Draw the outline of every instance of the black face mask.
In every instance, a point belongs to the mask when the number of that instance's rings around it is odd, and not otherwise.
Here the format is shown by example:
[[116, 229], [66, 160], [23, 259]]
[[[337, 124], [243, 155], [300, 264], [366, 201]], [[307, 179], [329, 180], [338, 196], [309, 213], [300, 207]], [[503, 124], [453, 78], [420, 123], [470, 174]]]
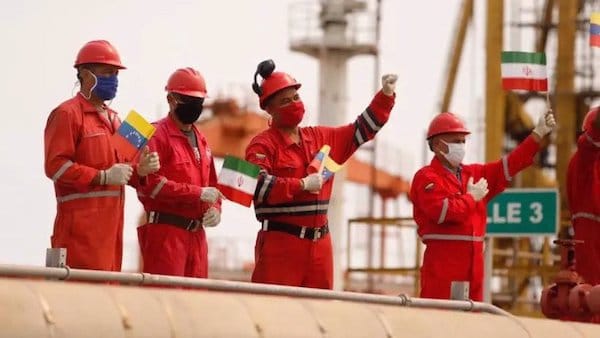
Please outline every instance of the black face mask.
[[203, 109], [203, 100], [194, 100], [194, 101], [183, 103], [179, 103], [175, 109], [175, 114], [180, 121], [184, 124], [191, 124], [197, 121], [201, 114]]

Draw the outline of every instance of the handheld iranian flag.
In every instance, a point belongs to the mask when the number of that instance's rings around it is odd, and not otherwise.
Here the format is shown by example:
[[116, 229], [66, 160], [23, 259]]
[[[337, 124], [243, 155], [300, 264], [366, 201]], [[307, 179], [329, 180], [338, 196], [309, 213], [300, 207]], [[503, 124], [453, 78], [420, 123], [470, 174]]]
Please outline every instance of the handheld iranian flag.
[[218, 187], [219, 189], [227, 199], [247, 207], [251, 205], [257, 184], [257, 179], [260, 169], [261, 168], [251, 163], [235, 157], [229, 156], [225, 156], [224, 163], [218, 178]]
[[512, 90], [517, 89], [535, 91], [548, 91], [548, 83], [546, 71], [546, 58], [545, 53], [537, 53], [513, 51], [504, 51], [501, 58], [502, 62], [501, 68], [502, 72], [502, 85], [505, 90]]

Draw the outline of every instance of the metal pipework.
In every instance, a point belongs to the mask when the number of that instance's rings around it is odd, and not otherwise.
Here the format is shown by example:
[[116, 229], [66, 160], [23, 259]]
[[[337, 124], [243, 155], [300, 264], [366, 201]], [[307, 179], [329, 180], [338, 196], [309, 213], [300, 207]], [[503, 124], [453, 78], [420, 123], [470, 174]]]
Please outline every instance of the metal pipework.
[[547, 287], [542, 291], [541, 304], [542, 313], [548, 318], [584, 322], [590, 322], [596, 314], [600, 314], [600, 285], [594, 286], [585, 283], [575, 270], [575, 245], [584, 242], [576, 240], [557, 240], [553, 242], [561, 246], [561, 269], [556, 276], [553, 284]]
[[544, 319], [502, 316], [474, 312], [454, 311], [321, 299], [199, 290], [107, 285], [100, 283], [75, 283], [0, 277], [0, 337], [51, 337], [56, 338], [79, 337], [175, 337], [179, 338], [194, 337], [226, 338], [231, 337], [265, 338], [278, 337], [358, 337], [387, 338], [396, 337], [435, 338], [454, 336], [468, 338], [558, 338], [571, 337], [575, 338], [600, 337], [600, 326]]
[[10, 265], [0, 264], [0, 276], [19, 277], [35, 277], [68, 280], [99, 282], [117, 282], [125, 284], [148, 285], [194, 288], [207, 290], [240, 292], [269, 295], [281, 295], [285, 296], [348, 301], [422, 308], [454, 310], [461, 311], [485, 312], [499, 315], [512, 316], [511, 314], [488, 303], [470, 301], [446, 300], [415, 298], [402, 294], [398, 296], [388, 296], [297, 287], [206, 279], [170, 276], [145, 273], [136, 273], [114, 272], [78, 269], [72, 269], [68, 267], [49, 268], [45, 267]]

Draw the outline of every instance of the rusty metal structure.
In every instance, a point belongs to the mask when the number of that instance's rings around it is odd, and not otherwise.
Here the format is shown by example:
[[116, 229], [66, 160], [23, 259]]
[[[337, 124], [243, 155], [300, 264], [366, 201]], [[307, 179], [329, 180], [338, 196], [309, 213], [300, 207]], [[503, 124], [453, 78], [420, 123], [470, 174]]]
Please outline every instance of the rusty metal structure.
[[575, 270], [575, 248], [577, 244], [581, 244], [583, 241], [571, 240], [557, 240], [553, 242], [561, 246], [561, 269], [554, 278], [554, 283], [543, 289], [540, 303], [543, 314], [548, 318], [584, 322], [595, 322], [594, 316], [600, 314], [600, 286], [594, 286], [584, 283], [582, 279]]
[[[411, 217], [385, 217], [381, 218], [363, 217], [348, 220], [346, 232], [347, 238], [346, 269], [344, 275], [345, 290], [384, 294], [393, 294], [404, 293], [417, 296], [420, 291], [420, 268], [422, 260], [423, 245], [416, 234], [417, 225]], [[365, 250], [366, 258], [363, 263], [353, 261], [351, 252], [357, 250], [357, 243], [362, 237], [361, 228], [371, 229], [374, 234], [376, 230], [378, 235], [367, 238], [372, 241], [371, 246], [376, 248], [378, 258], [376, 262], [367, 258], [372, 257], [375, 250]], [[410, 256], [410, 262], [392, 264], [386, 260], [386, 255], [392, 250], [405, 256]], [[403, 245], [403, 238], [414, 238], [414, 250]], [[402, 234], [406, 231], [413, 236]], [[368, 278], [363, 278], [361, 283], [361, 275]]]

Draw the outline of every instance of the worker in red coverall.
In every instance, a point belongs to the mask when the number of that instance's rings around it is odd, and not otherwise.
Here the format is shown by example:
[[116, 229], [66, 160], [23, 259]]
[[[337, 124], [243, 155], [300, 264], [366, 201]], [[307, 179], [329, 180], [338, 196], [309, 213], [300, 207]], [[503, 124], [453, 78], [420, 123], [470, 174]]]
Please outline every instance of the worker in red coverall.
[[[333, 179], [324, 181], [321, 174], [307, 172], [309, 164], [323, 145], [330, 145], [330, 157], [338, 163], [344, 163], [363, 144], [372, 139], [387, 121], [395, 100], [394, 89], [397, 75], [384, 75], [382, 80], [383, 88], [373, 98], [370, 105], [350, 124], [338, 127], [299, 127], [305, 111], [298, 90], [301, 84], [284, 72], [273, 72], [275, 66], [270, 59], [259, 64], [253, 87], [259, 98], [261, 108], [267, 111], [272, 119], [271, 126], [253, 139], [246, 149], [246, 159], [260, 166], [261, 170], [254, 198], [256, 216], [262, 225], [257, 237], [255, 251], [255, 267], [252, 277], [252, 282], [333, 289], [333, 257], [327, 217], [328, 203], [332, 191]], [[255, 81], [259, 73], [263, 78], [261, 86]]]
[[451, 113], [444, 112], [436, 116], [430, 123], [427, 136], [429, 148], [436, 154], [431, 163], [418, 171], [413, 178], [410, 195], [413, 205], [413, 216], [418, 226], [418, 234], [426, 245], [421, 273], [421, 297], [427, 298], [450, 299], [451, 281], [468, 281], [470, 285], [470, 299], [481, 302], [483, 294], [483, 242], [486, 231], [487, 212], [486, 203], [505, 189], [513, 177], [520, 171], [531, 165], [540, 148], [540, 140], [552, 130], [556, 124], [552, 113], [541, 116], [532, 133], [508, 155], [497, 161], [485, 164], [462, 165], [465, 152], [465, 138], [470, 133], [459, 118]]
[[118, 145], [114, 144], [111, 137], [121, 123], [116, 113], [104, 103], [115, 98], [117, 87], [117, 76], [120, 69], [124, 69], [117, 51], [108, 41], [99, 40], [89, 42], [80, 49], [74, 66], [82, 88], [76, 96], [62, 103], [51, 112], [45, 130], [45, 174], [53, 180], [57, 202], [57, 211], [51, 243], [52, 248], [67, 248], [67, 265], [74, 268], [115, 271], [120, 271], [122, 258], [122, 241], [124, 205], [124, 185], [128, 183], [135, 187], [140, 183], [140, 178], [158, 169], [160, 164], [156, 153], [150, 153], [146, 150], [141, 154], [139, 164], [131, 164], [132, 159], [121, 156], [117, 151]]
[[207, 95], [205, 80], [197, 70], [190, 68], [183, 68], [175, 71], [168, 80], [166, 87], [167, 99], [170, 109], [167, 117], [155, 123], [156, 131], [148, 146], [161, 157], [162, 165], [159, 171], [147, 177], [147, 184], [138, 188], [138, 196], [148, 216], [147, 223], [138, 228], [138, 238], [142, 255], [144, 272], [180, 276], [206, 278], [208, 270], [207, 253], [208, 249], [204, 227], [215, 227], [220, 223], [221, 194], [215, 187], [217, 179], [212, 155], [205, 138], [193, 124], [202, 113], [204, 100]]
[[577, 149], [570, 161], [567, 174], [567, 194], [575, 235], [575, 239], [585, 241], [581, 244], [577, 244], [575, 248], [576, 270], [586, 283], [593, 285], [600, 284], [600, 117], [598, 107], [587, 113], [583, 125], [583, 134], [578, 138]]

